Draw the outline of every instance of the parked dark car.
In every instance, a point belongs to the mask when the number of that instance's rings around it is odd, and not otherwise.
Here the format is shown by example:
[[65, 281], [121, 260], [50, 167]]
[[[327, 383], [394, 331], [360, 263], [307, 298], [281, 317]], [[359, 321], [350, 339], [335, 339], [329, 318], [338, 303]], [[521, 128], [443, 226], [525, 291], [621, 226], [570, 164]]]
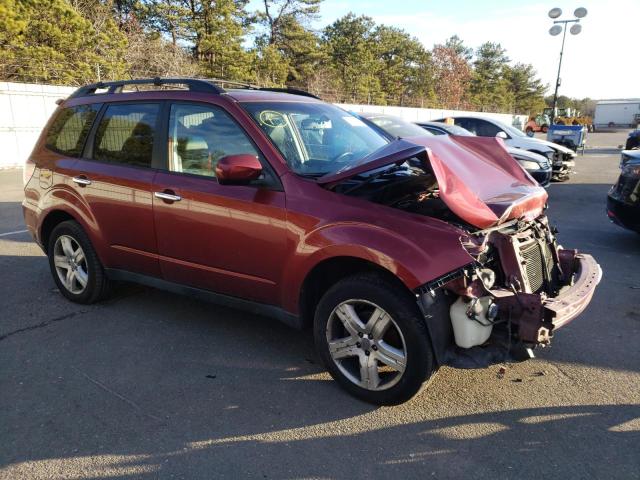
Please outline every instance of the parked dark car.
[[441, 365], [475, 368], [524, 356], [534, 347], [549, 343], [556, 330], [571, 321], [587, 307], [600, 279], [601, 269], [591, 256], [559, 247], [545, 216], [547, 193], [518, 166], [495, 138], [441, 136], [392, 141], [350, 113], [298, 90], [287, 93], [251, 87], [224, 90], [217, 81], [185, 79], [155, 79], [92, 84], [79, 89], [61, 104], [45, 128], [26, 165], [24, 211], [26, 226], [48, 257], [54, 281], [65, 298], [86, 305], [106, 297], [112, 280], [128, 280], [191, 295], [277, 318], [298, 329], [312, 325], [318, 354], [335, 380], [355, 396], [376, 404], [393, 404], [408, 400]]
[[630, 150], [622, 152], [621, 167], [621, 173], [616, 183], [611, 189], [608, 194], [607, 203], [607, 213], [610, 219], [615, 223], [623, 227], [634, 231], [640, 233], [640, 150]]
[[[551, 161], [545, 156], [536, 153], [521, 149], [507, 146], [507, 150], [512, 157], [542, 186], [546, 188], [550, 185], [552, 174], [552, 170]], [[474, 134], [463, 128], [457, 125], [451, 125], [440, 122], [417, 122], [416, 124], [423, 128], [427, 131], [434, 135], [447, 135], [474, 136]]]
[[[455, 124], [462, 127], [478, 136], [493, 137], [497, 136], [503, 139], [508, 146], [533, 152], [545, 156], [552, 162], [553, 174], [553, 181], [567, 181], [575, 165], [576, 152], [564, 146], [537, 138], [529, 137], [519, 129], [488, 117], [468, 116], [453, 116], [452, 118]], [[446, 119], [437, 119], [436, 122], [444, 122]]]

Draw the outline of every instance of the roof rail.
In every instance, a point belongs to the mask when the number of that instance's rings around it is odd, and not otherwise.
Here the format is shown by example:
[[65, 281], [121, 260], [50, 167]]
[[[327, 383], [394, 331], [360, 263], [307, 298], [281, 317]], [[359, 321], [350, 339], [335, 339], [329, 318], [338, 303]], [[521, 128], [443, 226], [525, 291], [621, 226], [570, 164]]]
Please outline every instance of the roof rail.
[[243, 87], [248, 89], [252, 89], [259, 90], [262, 88], [253, 84], [246, 83], [242, 82], [228, 80], [215, 78], [209, 78], [205, 80], [207, 81], [216, 84], [228, 85], [238, 87]]
[[130, 85], [153, 85], [157, 86], [170, 85], [184, 85], [188, 87], [189, 91], [205, 93], [221, 94], [225, 92], [224, 89], [207, 80], [188, 78], [161, 78], [157, 77], [152, 79], [139, 79], [103, 82], [99, 82], [81, 87], [71, 94], [69, 98], [73, 98], [87, 96], [95, 94], [96, 90], [103, 89], [107, 89], [107, 94], [120, 93], [125, 86]]
[[185, 85], [189, 91], [196, 92], [217, 94], [221, 94], [225, 93], [225, 89], [221, 85], [226, 85], [256, 90], [286, 93], [320, 99], [319, 97], [301, 89], [286, 87], [282, 88], [278, 87], [261, 87], [251, 84], [221, 79], [165, 78], [155, 77], [157, 78], [124, 80], [94, 83], [79, 88], [68, 97], [73, 98], [95, 95], [97, 90], [107, 90], [107, 94], [121, 93], [125, 86], [132, 85], [153, 85], [159, 87], [165, 85]]
[[258, 90], [286, 93], [297, 95], [304, 96], [316, 99], [321, 100], [318, 96], [304, 90], [288, 87], [281, 88], [277, 87], [263, 87]]

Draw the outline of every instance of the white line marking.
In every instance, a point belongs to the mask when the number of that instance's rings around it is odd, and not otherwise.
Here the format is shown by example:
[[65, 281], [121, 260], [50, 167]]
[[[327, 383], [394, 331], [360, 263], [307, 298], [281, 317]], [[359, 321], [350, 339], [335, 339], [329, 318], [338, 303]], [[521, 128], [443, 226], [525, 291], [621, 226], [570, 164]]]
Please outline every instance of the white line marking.
[[29, 231], [27, 230], [18, 230], [20, 231], [16, 231], [4, 233], [0, 234], [0, 238], [1, 237], [12, 235], [24, 233]]

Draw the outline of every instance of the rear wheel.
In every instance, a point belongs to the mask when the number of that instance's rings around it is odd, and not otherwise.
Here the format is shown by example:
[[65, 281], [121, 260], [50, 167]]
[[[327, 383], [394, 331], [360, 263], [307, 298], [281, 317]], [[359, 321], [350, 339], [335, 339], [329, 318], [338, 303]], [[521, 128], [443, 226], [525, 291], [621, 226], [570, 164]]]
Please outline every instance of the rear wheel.
[[88, 237], [80, 225], [74, 221], [65, 221], [55, 227], [50, 236], [47, 249], [50, 267], [54, 280], [60, 291], [67, 298], [77, 303], [90, 304], [103, 298], [107, 295], [109, 284], [108, 279], [93, 247]]
[[547, 125], [543, 125], [541, 128], [542, 133], [545, 133], [545, 135], [548, 131], [548, 127]]
[[355, 396], [370, 403], [385, 405], [402, 403], [416, 394], [425, 380], [433, 374], [434, 364], [431, 346], [425, 324], [415, 302], [399, 288], [378, 275], [364, 274], [343, 279], [332, 287], [322, 298], [317, 309], [314, 322], [314, 332], [316, 347], [326, 367], [334, 379], [344, 388]]

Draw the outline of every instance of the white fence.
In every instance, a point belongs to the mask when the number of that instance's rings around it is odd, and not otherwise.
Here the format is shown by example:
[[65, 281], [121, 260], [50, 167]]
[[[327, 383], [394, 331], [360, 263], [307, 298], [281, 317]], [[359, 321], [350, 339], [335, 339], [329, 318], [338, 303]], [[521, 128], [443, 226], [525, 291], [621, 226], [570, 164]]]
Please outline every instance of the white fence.
[[[0, 143], [2, 147], [0, 155], [0, 168], [21, 166], [29, 155], [44, 126], [56, 107], [56, 100], [67, 96], [74, 91], [75, 87], [0, 82]], [[399, 116], [409, 121], [426, 121], [458, 114], [475, 113], [449, 110], [363, 105], [356, 105], [340, 104], [342, 108], [356, 112], [374, 112], [385, 113]], [[517, 116], [506, 114], [486, 113], [480, 115], [494, 118], [509, 124], [521, 127], [526, 121], [526, 116]]]
[[60, 98], [64, 98], [74, 91], [74, 87], [57, 86], [0, 82], [0, 143], [2, 147], [0, 151], [0, 168], [7, 167], [21, 166], [29, 155], [45, 124], [56, 107], [55, 101]]

